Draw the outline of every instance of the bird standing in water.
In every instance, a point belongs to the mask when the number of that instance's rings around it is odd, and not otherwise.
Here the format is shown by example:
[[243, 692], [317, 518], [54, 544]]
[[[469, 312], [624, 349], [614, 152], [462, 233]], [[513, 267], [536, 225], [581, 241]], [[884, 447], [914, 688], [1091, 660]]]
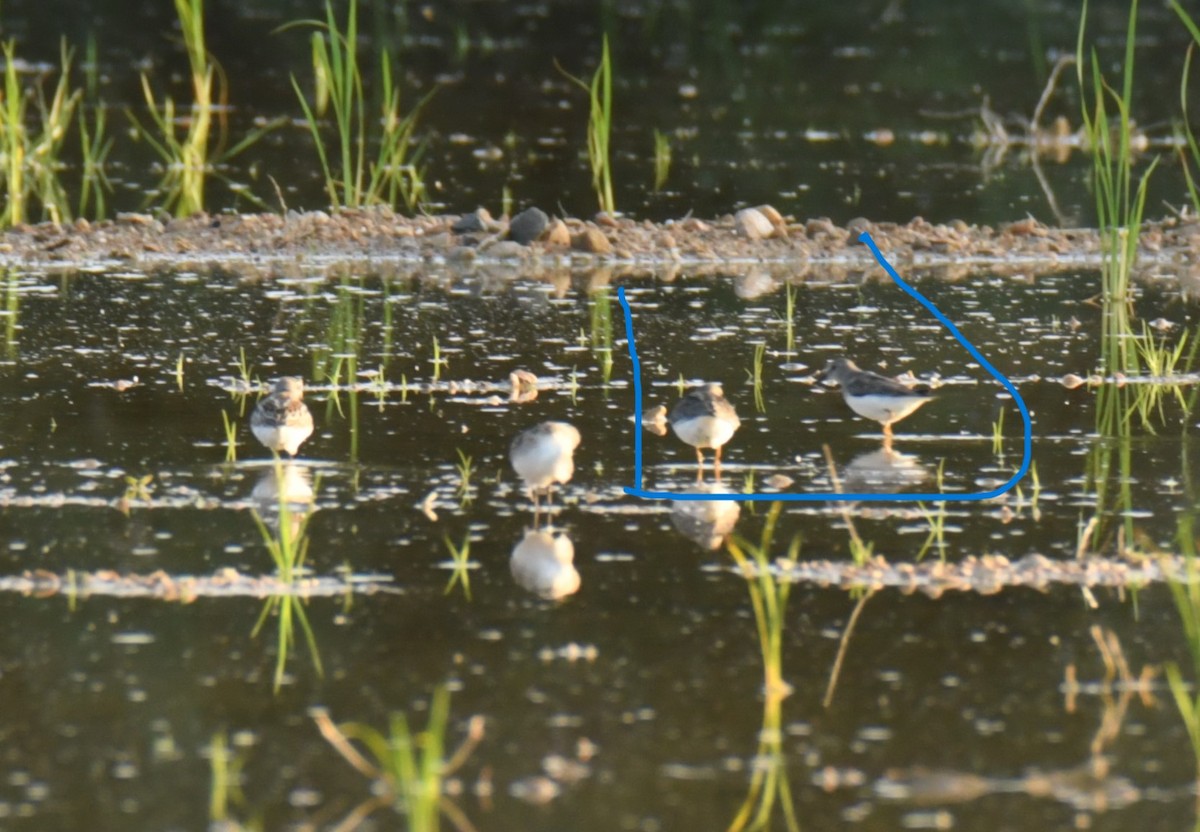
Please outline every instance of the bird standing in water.
[[565, 484], [572, 478], [574, 471], [573, 453], [582, 440], [579, 431], [572, 425], [565, 422], [547, 421], [522, 431], [513, 440], [510, 447], [510, 459], [513, 469], [525, 482], [535, 508], [535, 516], [539, 506], [539, 495], [544, 491], [549, 502], [551, 486], [556, 483]]
[[724, 396], [722, 386], [718, 383], [709, 383], [691, 389], [672, 409], [669, 418], [670, 427], [682, 441], [695, 447], [699, 468], [696, 479], [701, 479], [704, 460], [703, 449], [714, 449], [714, 469], [716, 478], [720, 479], [721, 447], [729, 441], [740, 426], [740, 421], [734, 408]]
[[282, 377], [275, 382], [269, 394], [260, 400], [252, 414], [250, 422], [253, 435], [272, 452], [286, 452], [290, 457], [295, 457], [301, 444], [312, 434], [314, 427], [311, 413], [303, 401], [304, 383], [300, 377]]
[[881, 423], [885, 444], [889, 446], [892, 439], [892, 424], [906, 417], [933, 398], [933, 394], [927, 384], [909, 385], [873, 372], [860, 369], [852, 360], [842, 357], [832, 359], [825, 369], [816, 374], [816, 381], [830, 380], [840, 385], [846, 403], [858, 414]]

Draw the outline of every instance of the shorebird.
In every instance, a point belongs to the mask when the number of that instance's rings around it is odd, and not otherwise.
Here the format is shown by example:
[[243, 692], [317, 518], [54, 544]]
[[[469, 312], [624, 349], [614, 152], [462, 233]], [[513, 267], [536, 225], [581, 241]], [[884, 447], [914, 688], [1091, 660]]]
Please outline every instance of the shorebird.
[[673, 408], [669, 417], [670, 426], [681, 440], [695, 447], [699, 467], [697, 479], [701, 476], [704, 460], [703, 449], [710, 448], [714, 450], [714, 470], [719, 479], [722, 446], [729, 441], [740, 426], [740, 421], [734, 408], [724, 396], [722, 386], [718, 383], [710, 383], [691, 389]]
[[873, 372], [860, 369], [851, 359], [840, 357], [832, 360], [825, 369], [816, 374], [816, 381], [830, 380], [839, 384], [846, 402], [857, 414], [882, 423], [885, 443], [892, 439], [892, 424], [904, 418], [932, 399], [933, 395], [928, 385], [924, 384], [909, 385]]
[[549, 501], [550, 489], [554, 483], [566, 484], [572, 478], [574, 471], [573, 453], [580, 443], [581, 435], [573, 425], [565, 422], [547, 421], [527, 429], [517, 434], [510, 445], [510, 459], [513, 469], [524, 480], [537, 512], [539, 494], [544, 491]]
[[285, 452], [294, 458], [300, 446], [313, 432], [313, 420], [309, 410], [303, 401], [304, 382], [299, 377], [282, 377], [275, 382], [269, 394], [260, 400], [252, 414], [250, 423], [253, 434], [263, 445], [274, 452]]

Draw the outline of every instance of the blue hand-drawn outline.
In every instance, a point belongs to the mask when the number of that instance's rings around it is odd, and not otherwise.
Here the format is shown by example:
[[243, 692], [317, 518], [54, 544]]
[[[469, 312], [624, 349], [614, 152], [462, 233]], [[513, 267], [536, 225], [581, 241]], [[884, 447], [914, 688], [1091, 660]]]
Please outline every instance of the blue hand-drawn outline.
[[1032, 452], [1032, 429], [1031, 418], [1025, 402], [1012, 382], [995, 368], [961, 333], [955, 325], [925, 297], [903, 280], [882, 254], [868, 233], [864, 232], [857, 238], [869, 247], [876, 260], [902, 289], [922, 304], [955, 338], [970, 353], [972, 357], [1006, 388], [1018, 407], [1024, 424], [1023, 457], [1021, 467], [1007, 483], [990, 491], [970, 493], [818, 493], [682, 493], [663, 491], [648, 491], [643, 489], [642, 416], [642, 386], [640, 364], [637, 354], [630, 307], [623, 287], [618, 287], [618, 298], [624, 312], [628, 348], [632, 362], [635, 403], [635, 486], [623, 488], [626, 494], [647, 499], [767, 501], [943, 501], [950, 502], [981, 501], [997, 497], [1014, 488], [1030, 469]]

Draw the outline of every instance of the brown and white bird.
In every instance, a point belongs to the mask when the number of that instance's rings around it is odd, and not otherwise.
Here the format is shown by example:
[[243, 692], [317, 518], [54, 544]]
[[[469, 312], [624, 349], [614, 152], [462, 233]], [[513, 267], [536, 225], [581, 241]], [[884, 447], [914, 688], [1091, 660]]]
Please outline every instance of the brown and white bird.
[[570, 481], [574, 472], [573, 454], [581, 441], [581, 435], [573, 425], [565, 422], [547, 421], [522, 431], [515, 436], [510, 447], [510, 459], [513, 469], [525, 483], [537, 510], [539, 494], [546, 492], [548, 499], [552, 484], [564, 484]]
[[840, 385], [846, 403], [858, 414], [881, 423], [885, 442], [892, 439], [892, 424], [906, 417], [933, 398], [933, 394], [927, 384], [909, 385], [873, 372], [860, 369], [852, 360], [842, 357], [832, 359], [825, 369], [816, 374], [816, 381], [830, 380]]
[[734, 408], [724, 396], [722, 386], [718, 383], [709, 383], [691, 389], [672, 409], [669, 418], [670, 427], [682, 441], [695, 447], [699, 466], [698, 477], [703, 468], [704, 457], [703, 449], [714, 449], [714, 467], [716, 475], [720, 476], [721, 449], [731, 438], [740, 425], [740, 421]]
[[254, 436], [272, 452], [285, 452], [290, 456], [294, 457], [302, 443], [312, 434], [314, 427], [311, 413], [303, 401], [304, 382], [299, 377], [282, 377], [275, 382], [270, 393], [259, 401], [251, 416], [250, 425]]

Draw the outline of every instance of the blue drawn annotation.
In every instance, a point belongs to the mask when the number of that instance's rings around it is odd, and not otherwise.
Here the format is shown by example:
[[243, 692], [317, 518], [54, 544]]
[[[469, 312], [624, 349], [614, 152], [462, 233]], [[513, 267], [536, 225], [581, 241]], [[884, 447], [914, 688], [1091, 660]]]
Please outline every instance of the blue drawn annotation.
[[642, 417], [643, 411], [641, 370], [637, 352], [630, 308], [623, 287], [618, 287], [618, 298], [624, 312], [627, 340], [632, 363], [635, 401], [635, 486], [623, 489], [628, 495], [650, 499], [696, 500], [809, 501], [948, 501], [960, 502], [988, 500], [1008, 492], [1026, 475], [1030, 467], [1032, 451], [1032, 431], [1031, 418], [1026, 404], [1013, 383], [1001, 373], [966, 339], [955, 325], [925, 297], [903, 280], [882, 254], [869, 234], [864, 231], [858, 239], [867, 245], [875, 258], [897, 285], [923, 305], [954, 337], [976, 361], [1003, 385], [1016, 403], [1022, 417], [1024, 434], [1022, 464], [1012, 478], [1002, 485], [989, 491], [968, 493], [754, 493], [684, 493], [665, 491], [651, 491], [643, 489]]

